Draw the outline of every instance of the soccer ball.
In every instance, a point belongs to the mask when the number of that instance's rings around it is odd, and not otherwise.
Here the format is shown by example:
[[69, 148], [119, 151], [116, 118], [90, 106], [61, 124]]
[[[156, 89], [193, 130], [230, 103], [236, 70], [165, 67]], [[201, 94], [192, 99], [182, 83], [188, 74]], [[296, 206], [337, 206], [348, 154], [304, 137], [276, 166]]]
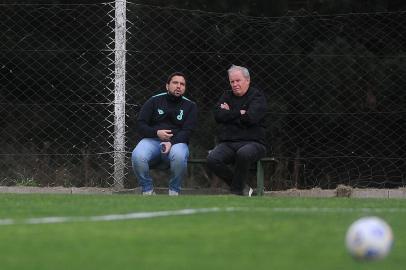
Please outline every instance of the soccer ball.
[[350, 254], [355, 258], [361, 260], [376, 260], [385, 258], [391, 250], [393, 242], [393, 234], [389, 225], [383, 220], [377, 217], [364, 217], [354, 222], [349, 228], [346, 234], [346, 246]]

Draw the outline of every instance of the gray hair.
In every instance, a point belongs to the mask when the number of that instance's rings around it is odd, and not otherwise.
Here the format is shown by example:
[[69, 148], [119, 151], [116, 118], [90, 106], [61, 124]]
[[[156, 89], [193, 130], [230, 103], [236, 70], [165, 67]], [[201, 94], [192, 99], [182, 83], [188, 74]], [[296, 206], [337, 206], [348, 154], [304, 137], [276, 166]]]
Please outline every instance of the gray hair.
[[242, 72], [243, 76], [247, 79], [251, 78], [250, 77], [250, 75], [248, 69], [244, 67], [235, 65], [232, 65], [228, 70], [228, 75], [229, 73], [230, 75], [231, 71], [238, 70]]

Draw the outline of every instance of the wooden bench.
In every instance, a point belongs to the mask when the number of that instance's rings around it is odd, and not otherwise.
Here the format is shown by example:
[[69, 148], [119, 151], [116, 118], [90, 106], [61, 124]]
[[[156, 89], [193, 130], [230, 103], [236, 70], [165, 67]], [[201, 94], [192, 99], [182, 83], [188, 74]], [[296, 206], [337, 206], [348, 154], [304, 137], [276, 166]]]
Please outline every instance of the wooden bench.
[[[267, 162], [278, 161], [273, 157], [266, 157], [259, 160], [256, 165], [256, 170], [257, 190], [257, 196], [263, 196], [264, 192], [264, 168], [263, 164]], [[196, 158], [192, 158], [188, 160], [189, 165], [190, 164], [204, 164], [208, 161], [206, 159]]]

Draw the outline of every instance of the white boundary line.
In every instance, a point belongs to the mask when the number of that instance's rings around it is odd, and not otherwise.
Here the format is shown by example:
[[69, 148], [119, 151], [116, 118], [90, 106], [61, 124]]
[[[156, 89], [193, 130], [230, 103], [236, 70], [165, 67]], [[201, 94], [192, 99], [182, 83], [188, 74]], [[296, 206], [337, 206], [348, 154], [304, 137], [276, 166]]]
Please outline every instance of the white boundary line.
[[8, 218], [4, 219], [0, 219], [0, 225], [34, 224], [48, 224], [57, 223], [80, 222], [90, 222], [111, 221], [126, 220], [141, 219], [145, 219], [159, 217], [176, 216], [191, 215], [204, 213], [221, 212], [230, 212], [239, 210], [233, 207], [223, 208], [213, 207], [215, 208], [207, 208], [185, 209], [164, 211], [146, 212], [139, 212], [124, 214], [117, 214], [97, 216], [89, 216], [55, 217], [42, 217], [38, 218], [18, 219], [12, 219]]
[[308, 207], [310, 208], [302, 207], [280, 207], [268, 208], [262, 207], [258, 208], [240, 207], [227, 207], [223, 208], [217, 207], [211, 208], [194, 208], [175, 210], [148, 212], [137, 212], [125, 214], [118, 214], [94, 216], [87, 216], [45, 217], [21, 219], [12, 219], [10, 218], [0, 219], [0, 226], [9, 225], [18, 225], [47, 224], [61, 223], [82, 222], [90, 222], [113, 221], [125, 220], [146, 219], [159, 217], [178, 216], [193, 215], [206, 213], [227, 212], [269, 212], [292, 213], [359, 213], [368, 214], [391, 213], [406, 213], [406, 208], [328, 208]]

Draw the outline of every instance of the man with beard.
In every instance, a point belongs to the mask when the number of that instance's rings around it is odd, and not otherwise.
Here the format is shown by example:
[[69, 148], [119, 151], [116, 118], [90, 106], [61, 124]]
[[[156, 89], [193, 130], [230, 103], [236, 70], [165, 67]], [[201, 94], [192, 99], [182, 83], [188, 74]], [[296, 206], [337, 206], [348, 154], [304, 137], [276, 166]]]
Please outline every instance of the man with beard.
[[169, 195], [173, 196], [177, 196], [181, 189], [181, 183], [186, 172], [189, 153], [188, 145], [190, 136], [196, 125], [197, 119], [197, 107], [195, 103], [184, 97], [186, 86], [186, 79], [184, 74], [180, 72], [175, 72], [169, 76], [166, 85], [166, 92], [154, 96], [147, 100], [141, 109], [137, 121], [137, 132], [143, 137], [132, 152], [132, 167], [141, 187], [143, 195], [154, 195], [153, 181], [148, 170], [157, 166], [161, 168], [169, 168], [171, 172], [169, 183]]

